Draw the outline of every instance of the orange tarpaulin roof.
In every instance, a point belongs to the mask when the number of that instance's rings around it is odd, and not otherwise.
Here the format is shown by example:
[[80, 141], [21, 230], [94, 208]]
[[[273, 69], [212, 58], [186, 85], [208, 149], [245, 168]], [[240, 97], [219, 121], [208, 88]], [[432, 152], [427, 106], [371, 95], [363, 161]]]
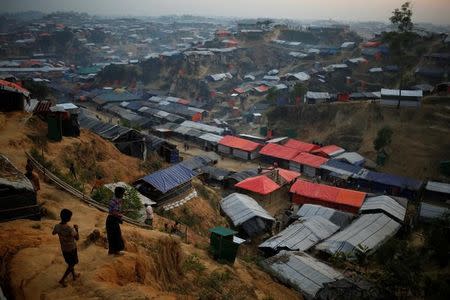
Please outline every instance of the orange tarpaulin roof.
[[318, 147], [320, 146], [309, 143], [308, 143], [293, 139], [289, 139], [283, 146], [291, 148], [296, 149], [301, 152], [312, 152], [310, 151], [320, 148]]
[[19, 85], [18, 84], [3, 80], [0, 80], [0, 89], [12, 92], [15, 92], [23, 94], [26, 98], [27, 97], [30, 95], [30, 92], [26, 89]]
[[235, 187], [237, 187], [243, 189], [263, 195], [266, 195], [271, 193], [280, 188], [280, 186], [272, 180], [266, 176], [264, 175], [248, 178], [236, 184]]
[[362, 192], [338, 188], [336, 187], [313, 183], [302, 180], [297, 180], [292, 186], [290, 192], [302, 196], [309, 198], [321, 200], [327, 202], [349, 206], [357, 208], [360, 208], [363, 203], [367, 193]]
[[260, 145], [260, 144], [244, 139], [229, 135], [224, 137], [219, 141], [219, 144], [225, 146], [242, 150], [247, 151], [253, 151], [257, 149]]
[[334, 145], [328, 145], [313, 151], [312, 152], [312, 153], [325, 155], [327, 156], [331, 156], [337, 154], [339, 154], [345, 151], [344, 149], [338, 146]]
[[328, 161], [328, 159], [323, 157], [304, 152], [302, 152], [291, 160], [292, 161], [302, 165], [305, 165], [310, 166], [315, 168], [319, 168], [320, 166]]
[[264, 155], [282, 159], [287, 160], [289, 160], [296, 156], [299, 152], [297, 149], [295, 149], [276, 144], [268, 144], [262, 148], [259, 153], [262, 155]]
[[279, 168], [278, 171], [280, 176], [288, 182], [290, 182], [295, 179], [299, 177], [300, 177], [301, 174], [297, 172], [289, 170]]

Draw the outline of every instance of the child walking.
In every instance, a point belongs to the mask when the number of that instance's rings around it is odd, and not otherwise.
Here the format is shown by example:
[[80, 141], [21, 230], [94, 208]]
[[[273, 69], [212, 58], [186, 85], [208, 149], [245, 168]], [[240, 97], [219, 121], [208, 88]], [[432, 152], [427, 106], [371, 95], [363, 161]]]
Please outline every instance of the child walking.
[[80, 276], [75, 273], [74, 267], [78, 262], [77, 248], [76, 241], [79, 240], [78, 227], [77, 225], [69, 226], [68, 223], [71, 219], [72, 215], [71, 211], [67, 209], [62, 209], [60, 213], [61, 222], [55, 225], [52, 233], [53, 235], [58, 234], [59, 239], [63, 256], [68, 266], [63, 276], [59, 282], [61, 286], [66, 287], [67, 285], [65, 282], [66, 277], [71, 273], [74, 281]]

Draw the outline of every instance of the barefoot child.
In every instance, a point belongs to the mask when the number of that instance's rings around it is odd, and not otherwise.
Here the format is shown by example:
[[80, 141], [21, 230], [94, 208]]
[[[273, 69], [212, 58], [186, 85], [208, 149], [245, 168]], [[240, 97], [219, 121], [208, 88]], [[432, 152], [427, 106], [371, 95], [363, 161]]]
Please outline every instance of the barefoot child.
[[66, 263], [69, 264], [63, 276], [59, 282], [63, 287], [67, 286], [65, 282], [66, 277], [71, 273], [74, 281], [80, 275], [75, 273], [74, 267], [78, 262], [77, 248], [76, 241], [79, 240], [78, 228], [77, 224], [72, 227], [67, 224], [71, 219], [73, 213], [67, 209], [62, 209], [60, 214], [61, 222], [55, 226], [52, 233], [53, 235], [58, 234], [61, 246], [62, 253]]

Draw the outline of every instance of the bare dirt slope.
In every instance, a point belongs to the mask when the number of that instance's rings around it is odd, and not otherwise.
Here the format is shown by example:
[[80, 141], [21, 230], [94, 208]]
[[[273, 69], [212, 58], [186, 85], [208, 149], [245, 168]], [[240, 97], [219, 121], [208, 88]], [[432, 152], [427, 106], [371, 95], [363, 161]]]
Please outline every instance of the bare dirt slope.
[[387, 149], [390, 156], [385, 166], [379, 169], [390, 173], [424, 179], [428, 177], [445, 180], [439, 173], [439, 162], [450, 159], [450, 105], [441, 105], [425, 104], [419, 109], [400, 109], [384, 107], [366, 102], [358, 103], [341, 103], [317, 105], [306, 105], [299, 109], [291, 108], [279, 108], [269, 113], [269, 122], [274, 125], [276, 131], [282, 132], [288, 128], [296, 130], [299, 138], [308, 141], [319, 141], [326, 144], [337, 144], [351, 151], [357, 151], [364, 156], [375, 161], [376, 153], [373, 146], [373, 142], [379, 129], [387, 125], [393, 130], [392, 143]]
[[[126, 254], [122, 257], [109, 257], [105, 248], [105, 214], [41, 180], [41, 190], [38, 194], [38, 200], [48, 212], [42, 221], [19, 220], [0, 224], [0, 276], [7, 295], [13, 299], [197, 299], [218, 299], [224, 297], [228, 299], [300, 299], [299, 294], [275, 282], [255, 265], [238, 259], [233, 266], [222, 265], [212, 260], [206, 250], [207, 238], [199, 236], [190, 230], [187, 244], [177, 236], [171, 236], [158, 230], [145, 230], [126, 224], [122, 226], [123, 234], [126, 241]], [[57, 283], [65, 268], [64, 260], [61, 255], [58, 238], [51, 235], [52, 228], [58, 221], [58, 215], [61, 208], [71, 209], [74, 213], [72, 224], [78, 224], [80, 228], [80, 241], [78, 245], [80, 262], [76, 269], [83, 275], [75, 283], [70, 280], [68, 288], [60, 288]], [[24, 167], [26, 159], [23, 151], [30, 149], [33, 144], [27, 135], [37, 129], [25, 126], [26, 114], [8, 114], [0, 119], [7, 119], [0, 128], [0, 143], [1, 151], [20, 167]], [[123, 179], [136, 174], [126, 172], [127, 164], [136, 163], [120, 154], [111, 158], [111, 166], [120, 169]], [[95, 229], [99, 230], [101, 237], [96, 243], [87, 242], [88, 235]], [[155, 224], [156, 229], [163, 228], [163, 224], [171, 221], [156, 215]], [[66, 151], [64, 147], [71, 143], [66, 141], [48, 151], [58, 157], [57, 147], [62, 151]], [[192, 209], [196, 209], [201, 203], [193, 203]], [[83, 132], [82, 138], [90, 135]]]

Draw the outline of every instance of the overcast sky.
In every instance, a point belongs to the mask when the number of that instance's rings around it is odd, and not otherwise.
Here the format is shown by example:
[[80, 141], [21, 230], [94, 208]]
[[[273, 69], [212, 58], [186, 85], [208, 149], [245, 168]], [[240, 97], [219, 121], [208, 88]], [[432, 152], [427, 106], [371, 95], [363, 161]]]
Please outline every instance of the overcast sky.
[[[393, 9], [400, 6], [406, 0], [374, 0], [370, 1], [360, 0], [225, 0], [221, 1], [215, 0], [6, 0], [0, 8], [0, 12], [13, 12], [27, 10], [39, 10], [45, 12], [51, 12], [61, 10], [69, 10], [104, 15], [148, 15], [152, 16], [172, 14], [190, 14], [208, 16], [261, 17], [304, 19], [327, 19], [355, 21], [360, 20], [387, 21]], [[429, 22], [439, 24], [450, 24], [450, 0], [414, 0], [414, 22]]]

